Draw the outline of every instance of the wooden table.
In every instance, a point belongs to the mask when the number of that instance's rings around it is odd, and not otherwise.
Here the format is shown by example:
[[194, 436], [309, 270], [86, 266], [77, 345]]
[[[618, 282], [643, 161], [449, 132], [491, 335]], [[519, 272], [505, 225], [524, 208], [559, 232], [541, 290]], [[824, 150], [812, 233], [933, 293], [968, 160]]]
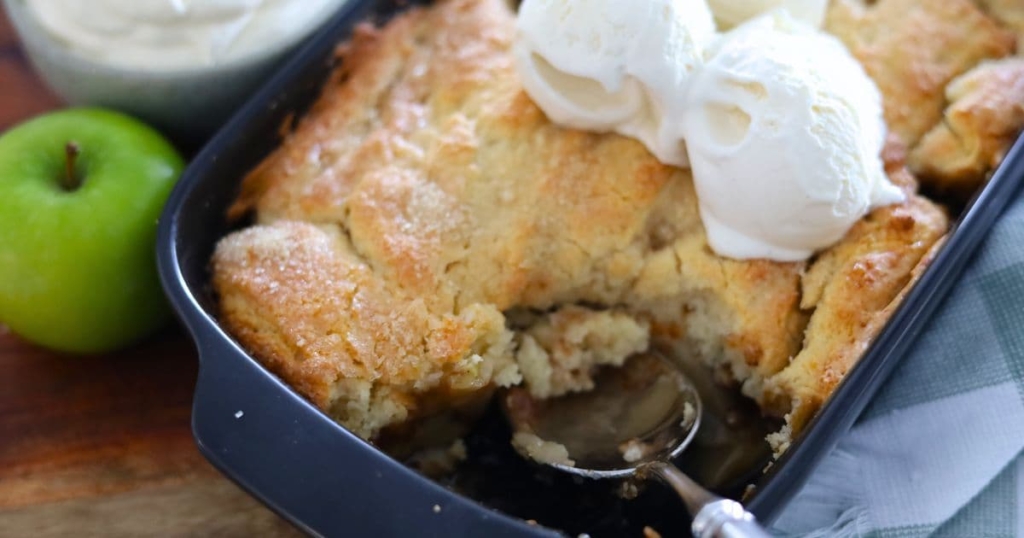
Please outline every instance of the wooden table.
[[[0, 324], [0, 536], [274, 536], [298, 534], [293, 528], [236, 487], [208, 464], [198, 452], [190, 435], [190, 408], [198, 356], [186, 334], [176, 326], [133, 348], [112, 355], [86, 358], [61, 356], [24, 343]], [[0, 133], [21, 120], [62, 104], [34, 75], [2, 10], [0, 10]]]

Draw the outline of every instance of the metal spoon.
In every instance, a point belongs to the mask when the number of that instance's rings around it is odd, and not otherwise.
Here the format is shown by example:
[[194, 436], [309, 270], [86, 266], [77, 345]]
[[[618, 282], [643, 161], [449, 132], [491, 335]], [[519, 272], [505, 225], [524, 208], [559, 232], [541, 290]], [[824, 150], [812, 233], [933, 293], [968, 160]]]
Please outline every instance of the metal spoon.
[[689, 478], [671, 463], [692, 441], [699, 427], [702, 408], [701, 400], [692, 383], [675, 365], [658, 353], [650, 352], [630, 358], [621, 369], [607, 369], [596, 377], [594, 390], [551, 399], [535, 400], [522, 388], [513, 389], [506, 394], [502, 407], [519, 439], [531, 439], [541, 449], [554, 446], [543, 442], [556, 443], [565, 447], [568, 458], [548, 458], [521, 442], [515, 443], [518, 450], [526, 456], [565, 472], [595, 479], [657, 477], [675, 490], [693, 515], [692, 532], [697, 538], [760, 538], [769, 536], [740, 503], [714, 495]]

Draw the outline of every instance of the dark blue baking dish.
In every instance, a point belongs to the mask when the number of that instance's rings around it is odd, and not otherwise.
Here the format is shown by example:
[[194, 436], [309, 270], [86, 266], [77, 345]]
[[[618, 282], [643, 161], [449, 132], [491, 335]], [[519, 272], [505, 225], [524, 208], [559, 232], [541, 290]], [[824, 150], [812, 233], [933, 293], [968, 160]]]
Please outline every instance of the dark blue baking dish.
[[[486, 419], [469, 451], [484, 452], [471, 470], [475, 501], [421, 475], [340, 427], [254, 360], [218, 324], [209, 287], [208, 261], [216, 241], [231, 229], [225, 215], [243, 176], [280, 142], [280, 125], [312, 104], [333, 63], [335, 46], [349, 37], [354, 24], [367, 20], [382, 22], [409, 2], [352, 0], [196, 155], [172, 194], [160, 221], [158, 244], [159, 267], [166, 292], [197, 345], [201, 362], [193, 409], [193, 431], [201, 452], [221, 471], [281, 515], [309, 534], [331, 536], [558, 536], [544, 524], [568, 533], [633, 535], [648, 524], [668, 536], [685, 534], [686, 517], [680, 504], [669, 496], [653, 494], [626, 503], [604, 489], [595, 496], [593, 488], [563, 477], [535, 472], [507, 450], [507, 441], [494, 417]], [[875, 341], [810, 425], [766, 474], [753, 476], [754, 492], [746, 503], [762, 522], [772, 522], [843, 433], [847, 431], [925, 325], [1024, 178], [1024, 138], [1007, 156], [1005, 163], [961, 213], [946, 244]], [[554, 511], [564, 515], [529, 523], [522, 518]]]

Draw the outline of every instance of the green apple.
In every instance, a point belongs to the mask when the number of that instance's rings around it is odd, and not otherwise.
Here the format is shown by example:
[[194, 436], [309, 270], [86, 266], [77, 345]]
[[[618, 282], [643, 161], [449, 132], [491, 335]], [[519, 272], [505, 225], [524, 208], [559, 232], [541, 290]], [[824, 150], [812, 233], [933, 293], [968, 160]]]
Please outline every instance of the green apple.
[[183, 167], [183, 160], [170, 143], [152, 128], [126, 115], [98, 108], [78, 108], [49, 113], [16, 126], [0, 136], [0, 321], [24, 338], [50, 348], [71, 353], [94, 354], [122, 347], [149, 335], [169, 319], [169, 308], [159, 283], [154, 247], [158, 216]]

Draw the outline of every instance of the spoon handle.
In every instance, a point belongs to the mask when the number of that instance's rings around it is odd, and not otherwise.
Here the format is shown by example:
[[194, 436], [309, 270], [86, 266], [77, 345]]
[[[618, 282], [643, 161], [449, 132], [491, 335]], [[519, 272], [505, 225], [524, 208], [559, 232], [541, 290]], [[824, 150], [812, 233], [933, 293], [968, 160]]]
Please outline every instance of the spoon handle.
[[698, 538], [770, 538], [769, 534], [761, 527], [752, 514], [746, 511], [740, 503], [729, 499], [721, 499], [705, 505], [695, 516], [691, 528], [694, 535]]
[[770, 538], [769, 534], [761, 527], [752, 514], [746, 511], [740, 503], [714, 495], [692, 480], [673, 465], [665, 462], [655, 462], [646, 466], [649, 471], [674, 489], [679, 495], [694, 516], [691, 530], [696, 538]]

